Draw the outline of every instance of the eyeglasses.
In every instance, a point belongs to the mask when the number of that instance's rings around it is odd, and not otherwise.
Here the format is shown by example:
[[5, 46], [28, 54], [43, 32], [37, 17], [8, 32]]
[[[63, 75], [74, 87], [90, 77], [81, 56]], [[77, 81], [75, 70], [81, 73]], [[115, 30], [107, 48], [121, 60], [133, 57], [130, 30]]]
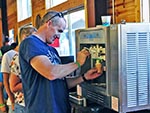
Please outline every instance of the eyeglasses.
[[62, 12], [60, 12], [56, 14], [46, 21], [46, 23], [50, 20], [57, 16], [61, 18], [65, 17], [64, 16]]

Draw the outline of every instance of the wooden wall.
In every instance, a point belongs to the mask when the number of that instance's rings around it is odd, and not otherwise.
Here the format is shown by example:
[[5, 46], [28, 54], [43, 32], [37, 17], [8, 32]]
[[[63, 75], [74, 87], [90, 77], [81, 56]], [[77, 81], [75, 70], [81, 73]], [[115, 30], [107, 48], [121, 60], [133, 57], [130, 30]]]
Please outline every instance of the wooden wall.
[[[114, 16], [115, 16], [114, 18], [114, 22], [117, 23], [121, 23], [119, 22], [123, 19], [124, 20], [126, 20], [126, 22], [140, 22], [140, 0], [114, 0]], [[112, 11], [113, 7], [112, 2], [113, 0], [110, 0], [109, 2], [108, 13], [112, 15], [113, 15], [113, 9]]]
[[[17, 22], [17, 5], [16, 1], [18, 0], [7, 0], [7, 7], [8, 25], [8, 29], [14, 29], [15, 34], [15, 38], [18, 32], [18, 28], [23, 25], [28, 23], [32, 22], [33, 25], [35, 25], [36, 17], [38, 15], [43, 16], [43, 14], [49, 10], [53, 10], [62, 11], [69, 10], [76, 7], [80, 6], [84, 6], [84, 4], [86, 9], [87, 7], [89, 12], [90, 12], [91, 9], [88, 7], [87, 6], [86, 1], [88, 0], [69, 0], [68, 1], [61, 4], [57, 6], [47, 10], [45, 8], [45, 0], [31, 0], [32, 2], [32, 17], [29, 18], [20, 22]], [[125, 19], [128, 22], [139, 22], [140, 20], [140, 0], [113, 0], [115, 1], [114, 10], [114, 20], [111, 21], [116, 23], [120, 23], [121, 19]], [[113, 15], [113, 11], [112, 0], [107, 0], [108, 2], [108, 14]], [[2, 32], [1, 29], [2, 29], [1, 22], [0, 24], [0, 33]], [[91, 4], [94, 0], [89, 0]], [[86, 20], [90, 19], [88, 17], [88, 16], [86, 16]], [[90, 13], [86, 12], [86, 15], [89, 15]], [[2, 38], [2, 37], [0, 34], [0, 42]], [[88, 21], [87, 22], [86, 24], [88, 24]]]
[[16, 0], [7, 0], [7, 12], [8, 26], [9, 31], [10, 29], [14, 29], [14, 33], [16, 34], [14, 34], [16, 37], [17, 33], [17, 24], [18, 26], [17, 19], [17, 5]]
[[[127, 22], [140, 22], [140, 0], [107, 0], [102, 3], [103, 0], [85, 0], [85, 6], [86, 14], [86, 18], [88, 19], [86, 24], [88, 28], [89, 27], [94, 27], [97, 22], [97, 21], [94, 20], [99, 20], [101, 19], [100, 16], [98, 16], [96, 15], [103, 14], [101, 15], [105, 14], [105, 8], [102, 12], [102, 8], [100, 7], [104, 7], [104, 2], [107, 2], [107, 14], [105, 15], [111, 15], [112, 19], [111, 17], [111, 23], [114, 24], [120, 23], [123, 19], [124, 20]], [[97, 10], [95, 14], [95, 7], [96, 8], [96, 9]], [[94, 6], [98, 6], [96, 7]]]
[[17, 28], [18, 29], [21, 26], [29, 23], [32, 22], [32, 23], [35, 27], [36, 20], [36, 16], [39, 15], [42, 17], [44, 13], [48, 11], [48, 10], [52, 10], [63, 11], [71, 9], [79, 6], [84, 5], [84, 0], [69, 0], [56, 7], [54, 7], [50, 9], [46, 10], [45, 5], [45, 0], [31, 0], [32, 2], [32, 17], [26, 19], [20, 22], [17, 22], [17, 5], [16, 0], [7, 0], [7, 5], [9, 8], [7, 9], [8, 17], [8, 29], [13, 29], [14, 27], [15, 33], [15, 38], [18, 32]]

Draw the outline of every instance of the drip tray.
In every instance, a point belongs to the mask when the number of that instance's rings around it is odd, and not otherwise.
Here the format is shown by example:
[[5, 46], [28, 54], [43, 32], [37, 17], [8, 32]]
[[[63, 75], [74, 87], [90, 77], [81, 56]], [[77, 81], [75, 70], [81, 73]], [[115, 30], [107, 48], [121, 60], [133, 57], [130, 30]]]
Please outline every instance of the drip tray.
[[77, 104], [78, 105], [84, 105], [86, 100], [85, 99], [84, 97], [77, 95], [77, 93], [76, 92], [72, 92], [70, 93], [69, 94], [69, 100], [73, 103]]
[[100, 87], [106, 88], [106, 83], [92, 83], [92, 85]]

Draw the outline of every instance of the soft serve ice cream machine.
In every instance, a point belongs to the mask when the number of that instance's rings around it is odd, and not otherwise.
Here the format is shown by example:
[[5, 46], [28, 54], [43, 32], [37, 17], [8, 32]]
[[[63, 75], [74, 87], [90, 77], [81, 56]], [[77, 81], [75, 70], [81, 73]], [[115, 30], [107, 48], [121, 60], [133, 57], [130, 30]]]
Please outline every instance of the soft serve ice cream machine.
[[92, 101], [99, 104], [103, 106], [114, 110], [120, 113], [123, 113], [145, 109], [150, 109], [150, 48], [150, 24], [144, 23], [126, 23], [128, 24], [123, 24], [111, 25], [107, 27], [102, 26], [98, 26], [94, 28], [80, 29], [76, 31], [76, 45], [77, 51], [83, 49], [83, 48], [88, 49], [91, 54], [91, 57], [87, 59], [85, 64], [81, 68], [81, 73], [85, 72], [92, 67], [95, 67], [99, 62], [103, 67], [103, 75], [91, 81], [85, 82], [80, 85], [82, 89], [82, 96], [86, 98], [87, 100]]

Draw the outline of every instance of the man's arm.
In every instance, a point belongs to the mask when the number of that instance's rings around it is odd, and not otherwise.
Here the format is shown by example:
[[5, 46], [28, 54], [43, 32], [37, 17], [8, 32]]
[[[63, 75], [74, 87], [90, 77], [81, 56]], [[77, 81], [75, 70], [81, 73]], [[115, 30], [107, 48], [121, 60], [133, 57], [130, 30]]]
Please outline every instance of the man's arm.
[[74, 63], [64, 64], [65, 65], [57, 64], [55, 65], [51, 63], [49, 59], [47, 58], [49, 57], [44, 56], [40, 55], [42, 56], [37, 56], [32, 59], [31, 62], [32, 67], [43, 76], [48, 79], [51, 80], [57, 79], [58, 78], [62, 78], [68, 75], [72, 72], [78, 68], [78, 65]]
[[13, 73], [11, 73], [10, 78], [10, 87], [11, 91], [15, 93], [16, 92], [22, 92], [22, 83], [20, 78], [18, 77], [20, 76], [18, 76]]
[[86, 50], [81, 50], [79, 53], [78, 51], [77, 60], [78, 63], [74, 63], [73, 61], [73, 63], [63, 64], [64, 65], [60, 64], [56, 64], [56, 65], [51, 63], [47, 56], [42, 55], [38, 56], [35, 57], [31, 59], [30, 63], [33, 68], [43, 76], [48, 79], [51, 80], [58, 79], [56, 78], [61, 78], [65, 77], [77, 69], [79, 66], [80, 65], [82, 66], [84, 63], [87, 57], [88, 55], [89, 57], [89, 52]]
[[14, 103], [14, 96], [10, 89], [9, 82], [9, 74], [4, 72], [3, 73], [3, 78], [4, 86], [9, 97], [11, 101], [11, 103]]
[[[83, 75], [81, 76], [79, 76], [75, 78], [67, 78], [68, 89], [69, 88], [71, 88], [77, 86], [75, 85], [82, 83], [80, 82], [84, 82], [84, 79], [89, 80], [90, 80], [94, 79], [98, 77], [102, 74], [102, 70], [101, 73], [97, 73], [97, 69], [95, 68], [93, 68], [89, 70]], [[83, 80], [83, 76], [85, 77]]]

